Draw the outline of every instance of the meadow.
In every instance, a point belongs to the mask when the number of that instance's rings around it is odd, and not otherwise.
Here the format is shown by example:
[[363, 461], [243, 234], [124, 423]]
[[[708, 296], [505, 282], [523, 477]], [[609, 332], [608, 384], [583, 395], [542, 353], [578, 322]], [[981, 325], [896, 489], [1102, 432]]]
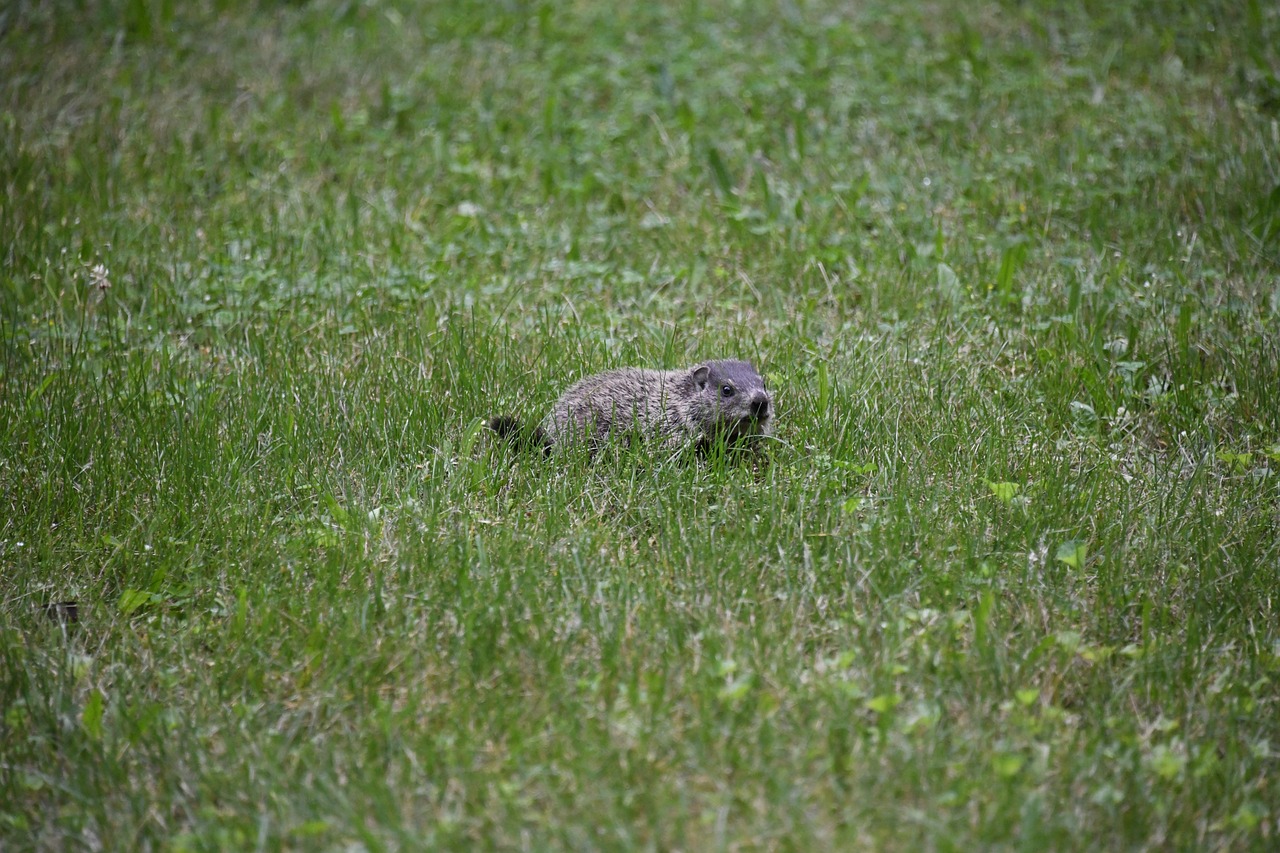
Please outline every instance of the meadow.
[[[19, 0], [0, 9], [0, 842], [4, 850], [554, 849], [681, 850], [1276, 849], [1280, 832], [1280, 7], [1268, 2], [898, 2], [709, 2]], [[677, 368], [709, 358], [748, 358], [767, 376], [778, 411], [776, 436], [756, 454], [540, 456], [503, 447], [482, 426], [495, 413], [537, 419], [575, 378], [619, 365]]]

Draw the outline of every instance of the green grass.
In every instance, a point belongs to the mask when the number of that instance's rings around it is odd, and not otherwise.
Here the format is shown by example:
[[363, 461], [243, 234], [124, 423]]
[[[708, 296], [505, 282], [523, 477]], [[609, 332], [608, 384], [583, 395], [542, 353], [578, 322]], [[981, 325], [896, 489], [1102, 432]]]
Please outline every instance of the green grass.
[[[584, 3], [53, 1], [6, 6], [0, 23], [0, 847], [7, 849], [607, 848], [612, 849], [1266, 849], [1280, 835], [1280, 16], [1274, 4], [1054, 3]], [[658, 460], [641, 453], [548, 461], [506, 450], [478, 428], [493, 413], [537, 418], [577, 376], [622, 364], [675, 368], [708, 357], [748, 357], [769, 377], [779, 412], [777, 439], [760, 459]], [[45, 604], [78, 601], [74, 625], [48, 618]]]

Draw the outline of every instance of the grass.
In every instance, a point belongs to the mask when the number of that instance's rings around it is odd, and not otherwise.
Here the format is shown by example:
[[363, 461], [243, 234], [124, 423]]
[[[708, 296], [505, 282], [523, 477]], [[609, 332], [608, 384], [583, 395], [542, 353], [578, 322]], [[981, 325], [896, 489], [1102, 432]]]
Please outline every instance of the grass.
[[[621, 848], [696, 849], [1272, 848], [1280, 834], [1280, 613], [1280, 53], [1280, 16], [1271, 4], [1037, 3], [681, 4], [317, 2], [67, 2], [17, 3], [0, 14], [0, 843], [6, 849]], [[761, 459], [658, 460], [641, 453], [547, 461], [507, 450], [479, 429], [497, 412], [535, 418], [580, 374], [625, 364], [676, 367], [709, 357], [748, 357], [769, 377], [779, 412], [777, 439]], [[46, 607], [74, 600], [72, 621]]]

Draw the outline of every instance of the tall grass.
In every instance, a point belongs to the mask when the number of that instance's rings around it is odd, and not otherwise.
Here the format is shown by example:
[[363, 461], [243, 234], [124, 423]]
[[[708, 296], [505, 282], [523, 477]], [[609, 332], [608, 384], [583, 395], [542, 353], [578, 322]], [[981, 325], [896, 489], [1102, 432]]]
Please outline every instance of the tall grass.
[[[1270, 848], [1280, 831], [1276, 788], [1280, 427], [1279, 15], [1270, 6], [992, 3], [598, 4], [91, 2], [14, 5], [0, 26], [0, 847], [171, 849], [458, 847], [891, 849]], [[759, 457], [541, 456], [513, 453], [480, 429], [497, 412], [537, 418], [574, 378], [621, 364], [678, 367], [711, 357], [748, 357], [767, 375], [779, 410], [777, 437]]]

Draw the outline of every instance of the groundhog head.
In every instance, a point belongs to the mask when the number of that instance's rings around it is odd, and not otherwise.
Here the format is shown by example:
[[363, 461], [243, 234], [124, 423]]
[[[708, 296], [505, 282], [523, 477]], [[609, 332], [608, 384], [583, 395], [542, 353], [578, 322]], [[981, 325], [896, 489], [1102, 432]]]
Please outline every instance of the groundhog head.
[[697, 409], [700, 421], [708, 432], [726, 432], [729, 439], [767, 433], [773, 416], [772, 400], [763, 379], [750, 363], [736, 360], [707, 362], [692, 369], [691, 375], [697, 389]]

